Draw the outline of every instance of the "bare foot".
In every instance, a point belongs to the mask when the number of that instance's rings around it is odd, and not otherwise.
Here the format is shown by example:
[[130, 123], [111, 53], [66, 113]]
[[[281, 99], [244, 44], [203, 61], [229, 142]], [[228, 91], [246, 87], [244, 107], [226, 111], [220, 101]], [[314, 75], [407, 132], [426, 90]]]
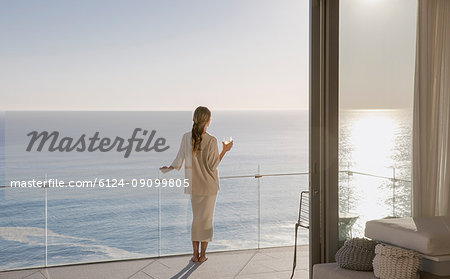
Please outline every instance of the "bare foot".
[[199, 260], [199, 253], [197, 252], [196, 254], [194, 251], [193, 257], [190, 259], [194, 262], [198, 262]]
[[205, 262], [208, 258], [205, 256], [200, 256], [198, 260], [200, 262]]

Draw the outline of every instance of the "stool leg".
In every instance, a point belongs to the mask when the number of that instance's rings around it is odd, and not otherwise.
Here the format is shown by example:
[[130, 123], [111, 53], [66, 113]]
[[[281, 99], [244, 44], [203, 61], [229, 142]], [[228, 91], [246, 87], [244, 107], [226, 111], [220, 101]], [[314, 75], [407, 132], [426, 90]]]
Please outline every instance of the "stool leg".
[[296, 266], [296, 261], [297, 245], [297, 236], [298, 228], [299, 224], [297, 222], [295, 225], [295, 238], [294, 251], [293, 268], [292, 273], [290, 278], [293, 279]]

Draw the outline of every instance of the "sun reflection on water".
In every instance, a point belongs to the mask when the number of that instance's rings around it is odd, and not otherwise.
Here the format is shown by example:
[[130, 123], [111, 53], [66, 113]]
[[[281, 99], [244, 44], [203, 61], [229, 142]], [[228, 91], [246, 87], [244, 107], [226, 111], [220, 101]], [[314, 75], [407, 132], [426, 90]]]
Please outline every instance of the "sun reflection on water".
[[[340, 170], [345, 171], [349, 170], [378, 176], [402, 178], [408, 180], [410, 179], [411, 158], [411, 116], [407, 111], [397, 110], [361, 110], [359, 111], [348, 111], [341, 114], [340, 127]], [[352, 173], [348, 176], [345, 172], [340, 178], [340, 217], [348, 215], [358, 217], [352, 231], [353, 236], [363, 236], [364, 232], [365, 222], [369, 220], [401, 215], [408, 211], [409, 196], [410, 184], [402, 182], [393, 183], [391, 179], [367, 176], [357, 173]]]
[[395, 146], [395, 132], [398, 128], [398, 123], [390, 116], [379, 112], [375, 112], [357, 119], [350, 129], [350, 144], [354, 147], [353, 154], [353, 168], [363, 171], [370, 171], [371, 173], [384, 174], [387, 167], [392, 167], [394, 163], [391, 155]]

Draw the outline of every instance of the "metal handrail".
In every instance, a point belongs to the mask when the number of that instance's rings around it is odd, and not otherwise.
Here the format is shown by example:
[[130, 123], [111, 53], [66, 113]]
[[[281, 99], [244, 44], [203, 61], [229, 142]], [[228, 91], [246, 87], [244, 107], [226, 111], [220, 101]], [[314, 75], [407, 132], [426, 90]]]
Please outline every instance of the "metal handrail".
[[411, 182], [411, 180], [403, 179], [399, 179], [394, 177], [390, 177], [377, 175], [366, 173], [356, 171], [352, 171], [346, 170], [348, 171], [338, 171], [341, 172], [346, 172], [350, 174], [355, 174], [367, 176], [378, 178], [387, 179], [393, 181], [410, 182]]
[[220, 179], [227, 179], [244, 178], [258, 178], [276, 176], [280, 176], [299, 175], [309, 175], [309, 172], [295, 172], [293, 173], [278, 173], [262, 174], [246, 175], [228, 176], [221, 176]]

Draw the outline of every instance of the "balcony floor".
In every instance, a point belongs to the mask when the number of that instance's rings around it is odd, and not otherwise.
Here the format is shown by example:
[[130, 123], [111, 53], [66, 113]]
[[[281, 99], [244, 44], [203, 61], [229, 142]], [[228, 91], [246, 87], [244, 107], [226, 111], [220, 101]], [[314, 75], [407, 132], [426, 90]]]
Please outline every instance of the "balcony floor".
[[[9, 271], [0, 272], [0, 278], [52, 279], [78, 278], [91, 279], [103, 278], [108, 279], [121, 279], [128, 278], [132, 279], [167, 278], [205, 278], [209, 279], [216, 278], [256, 278], [260, 279], [269, 278], [290, 278], [293, 256], [293, 246], [268, 248], [221, 252], [213, 252], [207, 253], [208, 260], [203, 263], [194, 263], [190, 261], [191, 255], [172, 256], [135, 260], [73, 265], [43, 268]], [[308, 279], [308, 246], [297, 246], [297, 266], [294, 278], [301, 279]]]

